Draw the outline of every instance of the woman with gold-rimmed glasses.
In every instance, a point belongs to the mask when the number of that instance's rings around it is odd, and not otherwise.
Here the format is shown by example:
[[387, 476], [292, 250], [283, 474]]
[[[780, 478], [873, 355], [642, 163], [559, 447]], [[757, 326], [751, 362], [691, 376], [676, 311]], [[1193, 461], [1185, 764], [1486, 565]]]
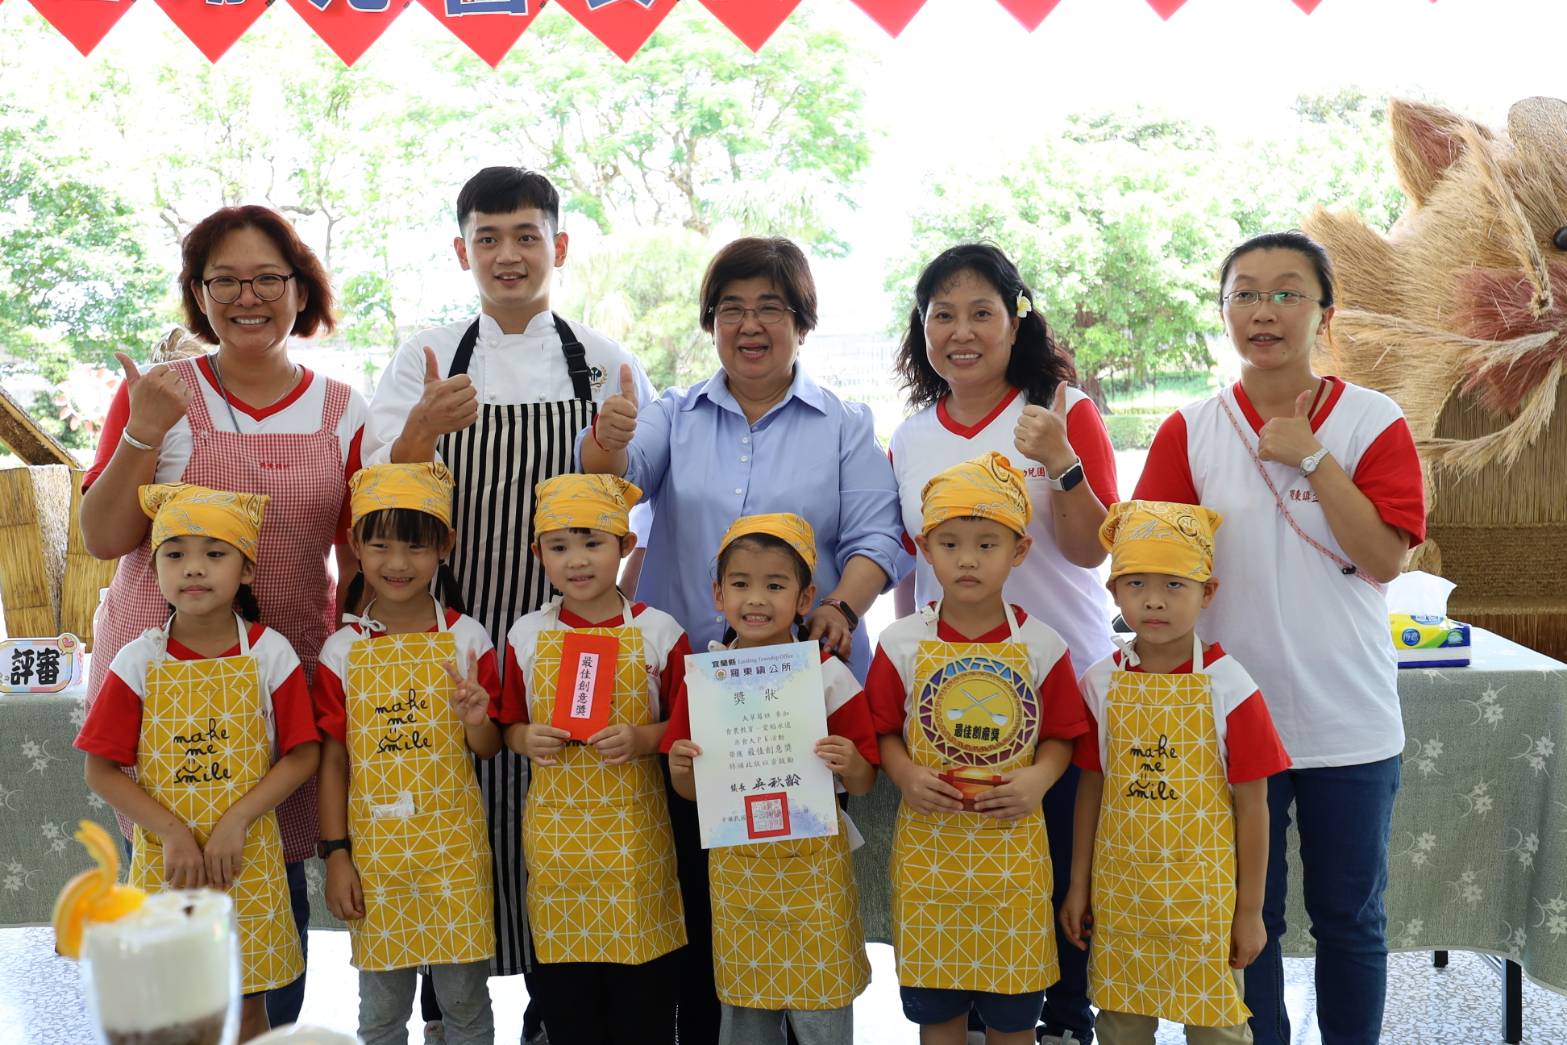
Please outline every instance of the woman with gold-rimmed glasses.
[[1199, 629], [1249, 668], [1263, 694], [1294, 767], [1268, 778], [1268, 868], [1264, 895], [1238, 898], [1266, 929], [1266, 945], [1245, 971], [1245, 1000], [1257, 1045], [1279, 1045], [1293, 1040], [1284, 1004], [1280, 947], [1287, 885], [1284, 832], [1293, 817], [1299, 833], [1305, 904], [1316, 943], [1316, 1003], [1323, 1040], [1351, 1045], [1379, 1040], [1386, 984], [1385, 895], [1390, 819], [1405, 742], [1383, 585], [1397, 576], [1408, 550], [1425, 536], [1422, 475], [1411, 433], [1397, 404], [1385, 395], [1317, 372], [1318, 348], [1330, 346], [1334, 295], [1332, 264], [1322, 246], [1294, 231], [1257, 236], [1231, 251], [1220, 271], [1220, 301], [1225, 329], [1242, 362], [1240, 381], [1168, 417], [1153, 442], [1135, 497], [1206, 505], [1225, 515], [1212, 572], [1223, 582]]
[[[193, 227], [183, 241], [180, 283], [187, 328], [215, 351], [141, 371], [126, 353], [117, 354], [126, 376], [110, 408], [93, 465], [83, 478], [82, 535], [89, 550], [100, 559], [121, 558], [95, 634], [87, 703], [94, 702], [116, 651], [147, 628], [162, 625], [169, 614], [156, 585], [148, 544], [149, 521], [139, 506], [136, 489], [144, 484], [182, 481], [224, 490], [271, 495], [252, 586], [266, 624], [286, 636], [310, 676], [323, 641], [336, 627], [336, 600], [326, 556], [337, 547], [340, 576], [354, 565], [341, 533], [349, 477], [359, 468], [358, 447], [367, 405], [348, 385], [316, 375], [290, 358], [290, 338], [332, 330], [333, 293], [324, 267], [285, 218], [264, 206], [222, 208]], [[314, 779], [277, 808], [293, 909], [302, 940], [308, 918], [303, 861], [315, 853], [317, 829]], [[303, 979], [270, 994], [268, 1007], [273, 1025], [295, 1022], [303, 996]]]

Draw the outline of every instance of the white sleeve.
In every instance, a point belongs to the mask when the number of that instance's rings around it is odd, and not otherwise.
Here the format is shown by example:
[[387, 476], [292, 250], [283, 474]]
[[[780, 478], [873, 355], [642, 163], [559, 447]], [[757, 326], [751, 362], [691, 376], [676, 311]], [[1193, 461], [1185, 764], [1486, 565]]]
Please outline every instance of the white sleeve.
[[361, 449], [361, 459], [364, 466], [391, 462], [391, 446], [401, 435], [409, 414], [423, 394], [425, 367], [423, 347], [429, 339], [423, 333], [404, 342], [381, 377], [369, 407]]

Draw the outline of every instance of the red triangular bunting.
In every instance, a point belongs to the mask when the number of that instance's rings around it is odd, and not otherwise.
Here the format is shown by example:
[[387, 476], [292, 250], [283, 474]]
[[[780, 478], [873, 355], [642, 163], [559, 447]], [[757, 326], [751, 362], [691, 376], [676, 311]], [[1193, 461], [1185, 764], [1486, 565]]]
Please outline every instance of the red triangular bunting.
[[1034, 31], [1058, 4], [1061, 0], [998, 0], [1030, 32]]
[[272, 0], [230, 0], [220, 3], [209, 0], [155, 0], [166, 14], [211, 62], [217, 62], [269, 7]]
[[896, 37], [900, 34], [927, 0], [852, 0], [891, 36]]
[[625, 62], [629, 62], [673, 8], [676, 0], [554, 0]]
[[31, 0], [34, 7], [53, 27], [69, 40], [84, 57], [88, 55], [131, 6], [130, 0]]
[[347, 66], [352, 66], [385, 31], [405, 8], [410, 0], [288, 0], [290, 5]]
[[420, 0], [423, 6], [477, 55], [494, 68], [498, 65], [541, 11], [546, 0]]
[[1147, 0], [1150, 6], [1159, 14], [1162, 19], [1168, 20], [1183, 6], [1186, 0]]
[[702, 4], [754, 52], [758, 52], [771, 36], [799, 4], [801, 0], [701, 0]]
[[1309, 15], [1319, 6], [1322, 0], [1292, 0], [1303, 12]]

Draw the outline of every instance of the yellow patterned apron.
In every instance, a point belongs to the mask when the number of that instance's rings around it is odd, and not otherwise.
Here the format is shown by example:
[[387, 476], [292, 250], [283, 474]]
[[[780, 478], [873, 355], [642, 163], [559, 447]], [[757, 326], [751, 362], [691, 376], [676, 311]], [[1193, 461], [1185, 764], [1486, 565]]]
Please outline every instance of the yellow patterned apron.
[[838, 833], [821, 837], [720, 847], [708, 851], [715, 981], [718, 996], [725, 1004], [748, 1008], [801, 1011], [835, 1009], [851, 1004], [870, 982], [870, 971], [859, 914], [858, 892], [852, 869], [851, 842], [859, 837], [841, 812]]
[[[892, 919], [900, 985], [1017, 994], [1041, 990], [1059, 979], [1051, 897], [1052, 873], [1042, 810], [1010, 822], [974, 812], [919, 813], [900, 803], [890, 864], [893, 882]], [[919, 645], [914, 672], [912, 714], [904, 730], [909, 754], [917, 765], [944, 770], [979, 766], [1000, 773], [1033, 764], [1043, 710], [1032, 681], [1027, 648], [1020, 643], [949, 643], [936, 639], [939, 605], [923, 610], [932, 637]], [[1007, 605], [1007, 621], [1015, 637], [1018, 622]]]
[[437, 632], [361, 638], [352, 645], [347, 658], [346, 705], [350, 775], [348, 821], [352, 857], [363, 887], [365, 917], [349, 923], [352, 965], [363, 971], [388, 971], [422, 965], [448, 965], [490, 960], [495, 950], [491, 861], [486, 825], [465, 731], [449, 703], [453, 685], [444, 665], [458, 662], [455, 636], [445, 628], [443, 611], [436, 607]]
[[[265, 726], [270, 702], [262, 687], [259, 664], [250, 651], [248, 625], [236, 615], [240, 653], [232, 657], [181, 661], [163, 655], [148, 666], [136, 766], [138, 781], [147, 793], [184, 822], [203, 848], [224, 812], [257, 785], [274, 764]], [[289, 899], [279, 829], [274, 811], [268, 811], [247, 830], [239, 872], [229, 891], [236, 911], [241, 958], [243, 993], [250, 994], [287, 985], [304, 972], [304, 959]], [[164, 889], [161, 839], [135, 826], [130, 883], [151, 893]]]
[[1228, 963], [1236, 891], [1233, 801], [1218, 743], [1210, 680], [1203, 668], [1201, 644], [1195, 638], [1192, 674], [1153, 674], [1120, 670], [1113, 671], [1104, 716], [1106, 784], [1093, 859], [1092, 903], [1095, 921], [1090, 960], [1092, 1001], [1103, 1009], [1156, 1017], [1200, 1027], [1233, 1027], [1249, 1017]]
[[[597, 962], [639, 965], [684, 946], [687, 938], [663, 777], [657, 757], [636, 758], [622, 765], [607, 765], [592, 746], [568, 741], [553, 765], [532, 764], [523, 818], [523, 843], [528, 873], [527, 908], [535, 954], [540, 962]], [[564, 638], [569, 634], [612, 636], [620, 642], [609, 724], [639, 726], [656, 722], [655, 687], [643, 633], [632, 622], [632, 607], [623, 601], [623, 627], [568, 629], [559, 627], [559, 599], [548, 607], [556, 627], [546, 627], [537, 638], [535, 663], [528, 687], [529, 721], [548, 724], [554, 711]]]

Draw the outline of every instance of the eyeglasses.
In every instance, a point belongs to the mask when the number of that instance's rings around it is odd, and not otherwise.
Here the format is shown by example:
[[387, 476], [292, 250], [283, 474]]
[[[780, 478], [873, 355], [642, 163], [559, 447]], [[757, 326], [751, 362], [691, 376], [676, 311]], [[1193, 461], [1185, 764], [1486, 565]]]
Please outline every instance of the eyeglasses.
[[250, 279], [241, 279], [229, 276], [223, 276], [202, 280], [202, 284], [214, 301], [225, 304], [234, 302], [239, 298], [245, 285], [249, 285], [258, 299], [264, 301], [275, 301], [284, 295], [288, 282], [296, 273], [278, 274], [266, 273]]
[[1242, 290], [1223, 296], [1222, 301], [1233, 309], [1249, 309], [1257, 307], [1264, 301], [1282, 309], [1294, 309], [1314, 300], [1308, 295], [1290, 290], [1277, 290], [1261, 292], [1248, 290]]
[[735, 327], [742, 324], [747, 314], [754, 313], [761, 324], [765, 326], [776, 326], [784, 322], [794, 310], [777, 304], [765, 304], [753, 309], [734, 304], [726, 304], [719, 307], [713, 312], [720, 326]]

